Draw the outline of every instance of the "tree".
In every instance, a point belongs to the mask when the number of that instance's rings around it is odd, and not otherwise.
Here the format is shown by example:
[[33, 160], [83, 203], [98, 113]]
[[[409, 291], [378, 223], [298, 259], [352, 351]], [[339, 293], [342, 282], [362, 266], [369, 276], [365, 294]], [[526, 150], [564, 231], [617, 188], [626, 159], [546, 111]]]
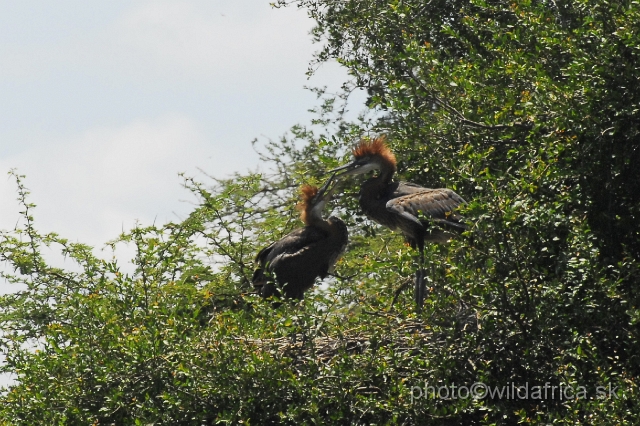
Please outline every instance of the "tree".
[[[4, 276], [28, 289], [1, 299], [2, 348], [8, 360], [3, 370], [17, 374], [17, 382], [3, 393], [0, 416], [6, 423], [119, 424], [209, 424], [244, 421], [255, 424], [512, 424], [516, 423], [631, 424], [638, 423], [639, 331], [639, 178], [634, 169], [639, 153], [640, 53], [639, 7], [636, 2], [569, 2], [297, 0], [288, 4], [306, 9], [317, 23], [312, 36], [323, 43], [317, 61], [336, 59], [353, 75], [343, 94], [334, 98], [320, 91], [318, 117], [311, 126], [295, 126], [287, 137], [261, 145], [264, 172], [204, 183], [185, 177], [185, 186], [201, 200], [185, 222], [133, 229], [111, 244], [132, 244], [136, 249], [135, 270], [124, 274], [122, 261], [98, 259], [88, 247], [37, 232], [23, 179], [16, 176], [24, 213], [23, 228], [1, 234], [1, 258], [14, 272]], [[320, 182], [324, 171], [347, 160], [350, 146], [362, 136], [385, 133], [397, 155], [402, 178], [427, 186], [452, 188], [470, 202], [462, 211], [473, 228], [447, 247], [429, 247], [427, 255], [433, 290], [421, 314], [415, 314], [410, 293], [399, 291], [412, 276], [414, 258], [399, 237], [361, 217], [356, 201], [357, 183], [352, 182], [334, 206], [350, 227], [350, 244], [335, 276], [298, 305], [284, 304], [277, 310], [250, 293], [252, 258], [258, 249], [297, 226], [293, 208], [299, 184]], [[367, 89], [369, 113], [350, 123], [342, 117], [340, 101], [356, 88]], [[56, 247], [79, 264], [79, 273], [50, 267], [41, 253], [44, 246]], [[493, 394], [474, 399], [460, 390], [482, 382]], [[493, 392], [528, 384], [527, 399]], [[547, 385], [566, 389], [562, 397], [531, 393]], [[441, 398], [445, 389], [456, 397]]]

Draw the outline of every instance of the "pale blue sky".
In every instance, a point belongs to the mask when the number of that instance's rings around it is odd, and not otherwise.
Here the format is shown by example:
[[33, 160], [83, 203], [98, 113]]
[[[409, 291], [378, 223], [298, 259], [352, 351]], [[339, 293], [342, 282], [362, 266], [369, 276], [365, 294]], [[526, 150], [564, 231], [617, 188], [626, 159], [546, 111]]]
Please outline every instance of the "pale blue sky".
[[308, 33], [313, 23], [304, 12], [293, 8], [274, 10], [263, 0], [124, 1], [90, 2], [76, 0], [56, 1], [0, 1], [0, 229], [12, 228], [18, 219], [14, 184], [5, 175], [11, 167], [27, 175], [26, 184], [31, 190], [31, 200], [37, 204], [36, 219], [42, 231], [55, 231], [68, 238], [97, 246], [133, 225], [136, 218], [143, 223], [164, 222], [189, 211], [190, 206], [179, 200], [187, 197], [177, 173], [183, 171], [195, 175], [198, 166], [216, 177], [258, 166], [250, 141], [261, 136], [277, 138], [295, 124], [309, 122], [308, 109], [316, 105], [315, 96], [302, 88], [306, 85], [337, 87], [347, 76], [337, 65], [326, 65], [309, 82], [305, 74], [314, 50]]

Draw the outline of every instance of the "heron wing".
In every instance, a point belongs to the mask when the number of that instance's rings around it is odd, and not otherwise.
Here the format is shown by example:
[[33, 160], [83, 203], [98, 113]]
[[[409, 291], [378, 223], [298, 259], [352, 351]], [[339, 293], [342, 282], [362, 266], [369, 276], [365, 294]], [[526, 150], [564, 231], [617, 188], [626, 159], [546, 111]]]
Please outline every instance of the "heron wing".
[[410, 186], [405, 184], [395, 192], [400, 195], [391, 199], [386, 203], [386, 209], [400, 216], [417, 224], [420, 223], [419, 216], [422, 215], [427, 217], [437, 223], [447, 224], [456, 227], [465, 228], [464, 224], [459, 224], [460, 216], [453, 212], [457, 207], [466, 202], [460, 196], [453, 191], [447, 188], [435, 189], [422, 188], [421, 190], [416, 190], [415, 186]]
[[327, 236], [324, 232], [314, 227], [304, 227], [293, 231], [259, 252], [256, 259], [262, 267], [266, 267], [272, 271], [276, 264], [283, 259], [288, 257], [321, 240]]
[[391, 199], [422, 192], [427, 191], [432, 191], [432, 189], [423, 187], [417, 184], [409, 182], [393, 182], [389, 185], [387, 197]]

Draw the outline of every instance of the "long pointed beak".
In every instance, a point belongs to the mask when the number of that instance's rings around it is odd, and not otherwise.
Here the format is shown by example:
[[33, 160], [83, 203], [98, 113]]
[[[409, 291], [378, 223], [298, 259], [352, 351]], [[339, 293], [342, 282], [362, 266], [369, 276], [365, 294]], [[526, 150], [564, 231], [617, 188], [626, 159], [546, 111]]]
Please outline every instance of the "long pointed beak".
[[333, 173], [329, 179], [327, 179], [327, 180], [323, 186], [319, 189], [317, 195], [316, 193], [316, 197], [323, 197], [324, 194], [332, 182], [335, 177], [336, 173], [334, 171]]
[[[334, 173], [334, 177], [339, 177], [343, 175], [356, 168], [360, 167], [360, 165], [357, 161], [353, 161], [353, 162], [347, 164], [331, 170], [330, 170], [325, 173]], [[336, 173], [339, 172], [342, 171], [342, 173]]]
[[315, 203], [322, 198], [326, 203], [331, 198], [334, 192], [339, 186], [340, 182], [336, 183], [330, 190], [328, 190], [331, 185], [335, 180], [336, 176], [335, 171], [327, 180], [324, 184], [318, 191], [315, 197]]

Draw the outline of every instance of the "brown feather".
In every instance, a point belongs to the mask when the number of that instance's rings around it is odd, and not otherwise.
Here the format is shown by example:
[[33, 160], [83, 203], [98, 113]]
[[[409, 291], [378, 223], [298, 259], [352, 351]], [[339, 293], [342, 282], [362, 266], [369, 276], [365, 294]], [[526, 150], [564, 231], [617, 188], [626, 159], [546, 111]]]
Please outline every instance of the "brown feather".
[[379, 156], [386, 164], [391, 165], [395, 171], [397, 162], [394, 153], [389, 148], [386, 143], [386, 137], [383, 135], [372, 140], [366, 139], [362, 139], [352, 152], [356, 159], [360, 159], [369, 156]]
[[300, 190], [301, 196], [302, 201], [296, 205], [296, 209], [301, 212], [300, 218], [306, 225], [309, 221], [311, 213], [311, 209], [313, 208], [312, 202], [314, 198], [317, 194], [319, 189], [315, 186], [306, 184], [301, 186]]
[[326, 188], [319, 189], [315, 186], [303, 185], [300, 189], [301, 202], [297, 205], [297, 209], [301, 211], [301, 217], [306, 225], [291, 232], [262, 250], [258, 253], [256, 260], [259, 265], [252, 278], [253, 284], [259, 294], [264, 298], [282, 294], [286, 297], [301, 300], [304, 296], [304, 292], [312, 288], [317, 277], [325, 278], [332, 269], [348, 243], [348, 233], [347, 228], [343, 221], [334, 217], [329, 217], [326, 221], [321, 214], [321, 210], [330, 196], [330, 192], [323, 198], [318, 196], [320, 191], [324, 192]]

